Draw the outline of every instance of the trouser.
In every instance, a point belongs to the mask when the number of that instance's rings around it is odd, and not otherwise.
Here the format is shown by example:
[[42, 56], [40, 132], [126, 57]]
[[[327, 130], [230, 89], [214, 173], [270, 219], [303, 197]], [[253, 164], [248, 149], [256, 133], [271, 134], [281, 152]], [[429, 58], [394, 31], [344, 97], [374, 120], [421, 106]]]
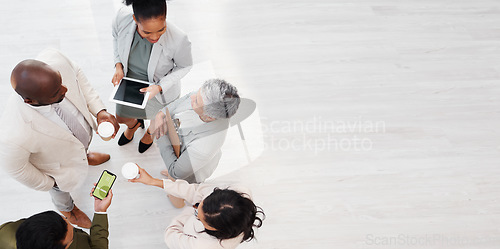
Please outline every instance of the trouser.
[[49, 190], [49, 194], [51, 195], [53, 203], [59, 211], [68, 212], [72, 211], [74, 207], [74, 202], [69, 192], [65, 192], [60, 190], [57, 186], [54, 186], [53, 188]]

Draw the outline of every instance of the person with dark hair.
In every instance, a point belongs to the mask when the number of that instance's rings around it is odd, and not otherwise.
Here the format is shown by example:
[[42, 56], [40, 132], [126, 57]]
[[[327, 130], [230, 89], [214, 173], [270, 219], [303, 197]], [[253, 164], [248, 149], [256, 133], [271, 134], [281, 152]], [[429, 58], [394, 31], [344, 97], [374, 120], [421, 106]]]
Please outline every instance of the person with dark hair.
[[254, 228], [260, 228], [265, 215], [261, 208], [256, 206], [253, 202], [249, 190], [240, 186], [234, 186], [223, 188], [209, 184], [190, 184], [183, 180], [158, 179], [151, 177], [144, 169], [139, 168], [140, 178], [129, 180], [131, 182], [139, 182], [147, 185], [156, 186], [162, 188], [170, 195], [184, 199], [193, 206], [185, 207], [181, 214], [176, 217], [166, 229], [164, 240], [168, 247], [172, 249], [230, 249], [235, 248], [244, 241], [249, 241], [253, 239], [255, 235]]
[[26, 219], [22, 219], [14, 222], [8, 222], [0, 226], [0, 248], [5, 249], [102, 249], [108, 249], [108, 221], [106, 212], [110, 205], [113, 197], [112, 191], [110, 191], [107, 197], [101, 200], [94, 197], [95, 201], [94, 206], [95, 212], [90, 231], [90, 235], [80, 229], [74, 228], [68, 220], [53, 211], [47, 211], [36, 214]]
[[[132, 7], [122, 7], [118, 12], [112, 26], [115, 72], [112, 78], [112, 83], [117, 86], [124, 76], [154, 83], [150, 86], [139, 91], [144, 92], [150, 92], [149, 99], [145, 109], [136, 108], [119, 104], [116, 105], [116, 115], [119, 123], [126, 124], [128, 128], [121, 136], [118, 142], [120, 146], [127, 144], [133, 139], [135, 131], [140, 127], [144, 128], [144, 119], [153, 118], [157, 111], [179, 97], [180, 93], [180, 80], [190, 71], [192, 64], [191, 44], [186, 34], [174, 24], [166, 20], [167, 10], [166, 0], [125, 0], [125, 4]], [[138, 149], [140, 153], [144, 152], [154, 143], [148, 129], [140, 141]]]

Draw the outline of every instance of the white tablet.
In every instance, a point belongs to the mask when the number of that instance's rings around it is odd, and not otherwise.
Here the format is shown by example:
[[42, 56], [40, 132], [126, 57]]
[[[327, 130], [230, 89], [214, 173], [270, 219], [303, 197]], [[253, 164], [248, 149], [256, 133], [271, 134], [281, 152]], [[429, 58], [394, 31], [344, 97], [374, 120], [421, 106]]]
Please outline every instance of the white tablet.
[[148, 92], [144, 93], [140, 92], [140, 88], [150, 87], [151, 83], [145, 81], [124, 77], [119, 84], [114, 87], [110, 97], [110, 101], [120, 104], [137, 108], [144, 109], [147, 103], [150, 93]]

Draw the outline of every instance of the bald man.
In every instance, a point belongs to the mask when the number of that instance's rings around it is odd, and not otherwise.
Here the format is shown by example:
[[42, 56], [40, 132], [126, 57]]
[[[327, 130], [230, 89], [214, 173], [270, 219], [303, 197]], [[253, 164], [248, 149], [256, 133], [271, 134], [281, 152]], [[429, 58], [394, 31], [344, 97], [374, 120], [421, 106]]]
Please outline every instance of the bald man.
[[2, 119], [3, 126], [0, 132], [0, 162], [5, 170], [18, 181], [31, 188], [42, 191], [49, 191], [56, 208], [72, 223], [83, 228], [90, 228], [91, 222], [87, 216], [75, 206], [70, 192], [76, 189], [83, 182], [86, 177], [89, 165], [99, 165], [110, 159], [110, 155], [106, 154], [88, 151], [93, 131], [97, 128], [93, 117], [97, 117], [97, 124], [106, 121], [113, 123], [115, 127], [114, 137], [119, 128], [114, 116], [107, 112], [97, 93], [91, 86], [80, 68], [57, 50], [45, 50], [34, 60], [26, 60], [19, 63], [14, 69], [11, 75], [11, 84], [16, 93], [13, 93], [6, 106]]

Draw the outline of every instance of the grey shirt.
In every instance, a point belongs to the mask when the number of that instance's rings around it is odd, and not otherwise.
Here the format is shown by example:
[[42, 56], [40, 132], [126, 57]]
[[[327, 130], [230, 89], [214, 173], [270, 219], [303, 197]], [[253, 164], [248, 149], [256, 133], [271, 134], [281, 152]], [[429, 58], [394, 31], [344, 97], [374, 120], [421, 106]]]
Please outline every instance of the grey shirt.
[[141, 37], [137, 31], [134, 34], [133, 42], [132, 43], [128, 60], [128, 68], [127, 77], [128, 77], [145, 81], [148, 81], [148, 72], [147, 74], [148, 65], [153, 45], [146, 39]]

